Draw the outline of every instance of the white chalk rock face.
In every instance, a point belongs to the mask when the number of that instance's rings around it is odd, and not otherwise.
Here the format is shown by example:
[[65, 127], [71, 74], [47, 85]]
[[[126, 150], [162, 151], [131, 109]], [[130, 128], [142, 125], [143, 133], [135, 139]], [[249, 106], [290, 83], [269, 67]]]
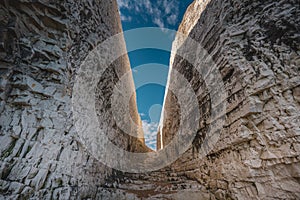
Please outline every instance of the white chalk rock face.
[[[186, 37], [177, 36], [173, 46], [173, 55], [170, 62], [169, 88], [175, 81], [174, 71], [180, 72], [188, 79], [197, 95], [200, 114], [199, 130], [192, 146], [171, 168], [179, 172], [185, 172], [186, 176], [197, 181], [204, 186], [218, 199], [230, 198], [235, 199], [296, 199], [300, 197], [300, 185], [298, 180], [300, 176], [299, 150], [300, 138], [299, 120], [300, 108], [298, 97], [300, 82], [299, 64], [300, 60], [300, 39], [299, 35], [300, 15], [299, 2], [295, 1], [282, 2], [262, 1], [224, 1], [214, 0], [208, 1], [196, 0], [189, 8], [179, 29]], [[169, 144], [177, 133], [181, 123], [185, 123], [180, 120], [180, 107], [178, 99], [183, 98], [179, 94], [175, 95], [167, 89], [160, 132], [163, 146]], [[189, 49], [187, 38], [196, 40], [201, 48], [208, 52], [213, 60], [210, 71], [204, 77], [201, 70], [206, 68], [205, 59], [191, 64], [175, 53], [184, 51], [188, 53]], [[222, 77], [220, 81], [224, 84], [226, 98], [221, 100], [226, 106], [226, 110], [219, 118], [213, 117], [215, 111], [222, 113], [219, 107], [222, 103], [214, 104], [214, 96], [221, 92], [216, 86], [212, 91], [209, 82], [210, 76], [216, 76], [215, 67]], [[210, 131], [220, 123], [221, 116], [225, 119], [222, 127], [216, 131]], [[180, 134], [188, 134], [190, 129], [186, 128]]]
[[[170, 63], [170, 71], [158, 137], [158, 148], [166, 148], [174, 141], [188, 149], [171, 165], [157, 171], [146, 173], [126, 173], [111, 169], [97, 160], [90, 150], [95, 148], [93, 141], [94, 134], [77, 133], [86, 125], [82, 119], [81, 127], [76, 127], [73, 97], [79, 94], [74, 91], [77, 75], [85, 70], [82, 65], [91, 51], [108, 38], [122, 31], [116, 0], [89, 0], [85, 1], [63, 0], [58, 1], [42, 0], [0, 1], [0, 199], [150, 199], [300, 199], [300, 127], [300, 69], [300, 6], [298, 0], [281, 1], [237, 0], [195, 0], [187, 10], [174, 43]], [[113, 115], [115, 107], [111, 103], [114, 87], [130, 69], [128, 57], [124, 55], [112, 63], [103, 73], [94, 90], [96, 115], [101, 129], [118, 148], [131, 152], [149, 152], [144, 143], [140, 119], [137, 111], [132, 77], [128, 76], [120, 87], [128, 94], [133, 93], [129, 102], [119, 102], [120, 111], [119, 120], [127, 116], [121, 106], [129, 105], [131, 118], [137, 126], [128, 125], [125, 119], [116, 121]], [[174, 145], [173, 149], [164, 155], [166, 159], [175, 154], [183, 147]], [[120, 49], [125, 48], [124, 39], [119, 41]], [[118, 124], [126, 126], [130, 133], [121, 129]], [[87, 144], [81, 141], [85, 137], [92, 142]], [[138, 164], [147, 166], [147, 158]], [[185, 143], [193, 136], [191, 144]], [[115, 161], [113, 154], [110, 161]]]

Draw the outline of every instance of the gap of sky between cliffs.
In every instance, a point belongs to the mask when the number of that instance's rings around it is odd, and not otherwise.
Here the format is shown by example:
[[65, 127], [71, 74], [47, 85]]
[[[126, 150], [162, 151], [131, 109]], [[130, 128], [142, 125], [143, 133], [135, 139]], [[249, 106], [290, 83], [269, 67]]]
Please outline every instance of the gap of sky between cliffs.
[[[165, 37], [157, 39], [162, 41], [149, 41], [152, 42], [162, 42], [167, 46], [163, 47], [169, 51], [149, 48], [139, 49], [134, 51], [128, 52], [128, 54], [136, 87], [137, 103], [138, 110], [142, 121], [146, 145], [156, 151], [156, 143], [157, 131], [160, 119], [165, 93], [165, 88], [167, 81], [171, 48], [175, 35], [171, 35], [166, 33]], [[144, 27], [159, 27], [163, 33], [165, 28], [177, 31], [180, 23], [187, 8], [192, 2], [192, 0], [130, 0], [117, 0], [121, 18], [123, 30], [126, 34], [126, 31]], [[138, 38], [129, 38], [124, 34], [127, 50], [139, 40], [148, 40], [147, 36], [141, 36]], [[146, 79], [151, 80], [146, 83], [142, 81]]]

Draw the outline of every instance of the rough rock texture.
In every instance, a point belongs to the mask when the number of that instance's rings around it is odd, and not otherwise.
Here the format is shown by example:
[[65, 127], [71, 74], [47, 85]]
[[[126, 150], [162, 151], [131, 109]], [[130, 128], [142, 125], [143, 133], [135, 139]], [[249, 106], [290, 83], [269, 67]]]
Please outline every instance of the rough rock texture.
[[[112, 170], [106, 167], [89, 155], [78, 141], [76, 131], [73, 124], [71, 103], [73, 83], [77, 70], [89, 51], [107, 38], [122, 31], [116, 1], [112, 0], [81, 0], [77, 1], [69, 0], [1, 0], [0, 5], [0, 127], [0, 198], [26, 199], [30, 198], [43, 199], [68, 199], [97, 198], [99, 187], [106, 178], [116, 173]], [[128, 59], [125, 55], [108, 68], [104, 78], [99, 83], [97, 96], [101, 95], [105, 89], [105, 95], [109, 95], [112, 89], [111, 85], [118, 80], [120, 74], [116, 74], [116, 68], [124, 73], [130, 69]], [[133, 151], [144, 144], [134, 138], [123, 134], [119, 129], [108, 133], [109, 138], [114, 138], [114, 142], [125, 149]], [[135, 101], [132, 101], [132, 117], [139, 121]], [[103, 109], [109, 110], [108, 101], [109, 96], [105, 96], [106, 102], [102, 102]], [[133, 81], [127, 84], [134, 90]], [[110, 115], [106, 115], [111, 124]], [[124, 46], [124, 42], [120, 42], [120, 46]]]
[[[170, 61], [171, 67], [168, 83], [170, 87], [175, 78], [174, 70], [179, 71], [191, 83], [198, 98], [200, 114], [199, 129], [190, 149], [173, 164], [156, 172], [141, 174], [127, 174], [119, 179], [112, 181], [102, 193], [108, 199], [262, 199], [300, 199], [300, 189], [299, 179], [300, 175], [299, 152], [300, 133], [299, 124], [299, 94], [300, 30], [300, 10], [298, 1], [224, 1], [214, 0], [208, 1], [196, 0], [187, 11], [179, 31], [196, 40], [206, 50], [210, 53], [219, 71], [227, 93], [225, 119], [225, 123], [219, 133], [219, 140], [211, 151], [203, 159], [199, 154], [199, 149], [205, 145], [203, 141], [209, 126], [213, 122], [211, 118], [211, 95], [215, 91], [209, 91], [203, 77], [197, 73], [192, 65], [180, 57], [173, 54]], [[175, 96], [171, 91], [167, 91], [161, 128], [158, 134], [158, 147], [167, 145], [172, 139], [178, 130], [180, 121], [180, 106], [178, 102], [179, 96]], [[173, 51], [190, 51], [189, 46], [183, 46], [186, 37], [178, 35], [173, 45]]]
[[[168, 84], [172, 84], [174, 70], [178, 71], [189, 80], [198, 98], [200, 114], [199, 129], [191, 147], [172, 165], [155, 172], [140, 174], [123, 173], [107, 168], [93, 158], [78, 141], [72, 118], [71, 101], [73, 84], [76, 71], [90, 50], [105, 39], [121, 31], [116, 2], [112, 0], [103, 0], [15, 1], [0, 1], [0, 88], [1, 92], [0, 117], [0, 199], [124, 199], [300, 199], [300, 155], [300, 131], [299, 127], [300, 87], [299, 67], [300, 63], [300, 5], [298, 0], [274, 1], [242, 0], [197, 0], [190, 6], [180, 27], [180, 31], [199, 42], [212, 56], [222, 76], [228, 98], [224, 125], [221, 130], [219, 140], [214, 149], [203, 158], [199, 157], [198, 150], [204, 145], [203, 140], [211, 121], [211, 96], [203, 78], [195, 70], [192, 65], [173, 54], [171, 60], [171, 71]], [[97, 108], [107, 114], [107, 126], [116, 126], [109, 114], [109, 97], [112, 91], [112, 86], [118, 81], [120, 74], [116, 73], [116, 67], [125, 73], [129, 68], [127, 55], [115, 62], [106, 72], [97, 87]], [[179, 124], [180, 107], [177, 102], [180, 97], [168, 91], [165, 100], [164, 113], [160, 131], [162, 135], [160, 143], [164, 146], [171, 141]], [[129, 137], [119, 130], [107, 133], [115, 144], [129, 151], [146, 151], [142, 139]], [[184, 50], [185, 37], [177, 38], [173, 46], [174, 51]], [[136, 123], [140, 123], [136, 109], [135, 101], [131, 100], [132, 116]], [[134, 86], [130, 81], [128, 87]]]
[[[203, 144], [203, 139], [207, 132], [207, 128], [212, 122], [210, 118], [211, 105], [209, 92], [202, 77], [195, 70], [192, 65], [188, 63], [178, 56], [172, 58], [170, 80], [173, 76], [172, 71], [176, 70], [183, 74], [191, 83], [198, 97], [201, 119], [199, 123], [200, 129], [190, 149], [175, 163], [170, 168], [177, 173], [183, 173], [191, 179], [196, 180], [218, 199], [230, 198], [235, 199], [300, 199], [300, 151], [299, 147], [300, 143], [300, 105], [299, 99], [300, 77], [300, 6], [299, 1], [259, 1], [211, 0], [207, 5], [200, 18], [193, 16], [200, 16], [194, 13], [186, 13], [180, 31], [199, 42], [212, 56], [222, 76], [228, 98], [225, 122], [218, 141], [214, 148], [204, 159], [200, 159], [197, 151]], [[162, 142], [164, 147], [170, 142], [179, 126], [179, 106], [175, 96], [168, 92], [165, 100], [163, 125], [161, 123]], [[179, 37], [172, 47], [177, 50], [184, 41]], [[202, 0], [197, 0], [192, 6], [201, 5]], [[198, 9], [189, 8], [189, 11], [199, 13]], [[186, 24], [192, 24], [192, 29]]]
[[186, 12], [180, 25], [179, 26], [178, 30], [180, 33], [181, 34], [177, 34], [175, 41], [173, 43], [172, 48], [172, 52], [170, 60], [170, 66], [172, 66], [176, 53], [176, 49], [177, 49], [181, 46], [184, 41], [191, 31], [198, 21], [203, 11], [205, 10], [206, 6], [210, 1], [208, 0], [203, 0], [201, 1], [195, 1], [188, 7]]

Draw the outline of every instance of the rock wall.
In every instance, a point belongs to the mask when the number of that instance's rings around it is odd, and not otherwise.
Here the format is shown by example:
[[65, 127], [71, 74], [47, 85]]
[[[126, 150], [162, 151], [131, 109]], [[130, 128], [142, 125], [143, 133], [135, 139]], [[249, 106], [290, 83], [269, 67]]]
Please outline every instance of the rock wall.
[[[189, 52], [189, 46], [185, 45], [187, 36], [198, 42], [202, 48], [210, 54], [222, 78], [227, 97], [224, 102], [226, 102], [225, 123], [220, 131], [215, 133], [219, 136], [218, 141], [203, 159], [200, 155], [199, 150], [206, 145], [205, 137], [208, 133], [208, 127], [217, 121], [211, 118], [213, 106], [211, 100], [216, 91], [211, 91], [206, 84], [206, 77], [202, 77], [196, 69], [201, 68], [205, 65], [204, 61], [200, 61], [195, 65], [174, 54], [171, 59], [171, 68], [168, 81], [170, 88], [176, 79], [175, 71], [180, 72], [191, 84], [198, 99], [200, 114], [199, 129], [192, 145], [188, 151], [170, 167], [176, 174], [186, 176], [204, 186], [216, 199], [300, 199], [300, 185], [299, 181], [300, 173], [300, 131], [299, 127], [300, 113], [299, 95], [300, 87], [300, 75], [299, 71], [300, 61], [300, 5], [298, 0], [292, 0], [276, 2], [272, 1], [224, 0], [196, 0], [189, 8], [179, 29], [185, 36], [178, 35], [173, 45], [173, 51]], [[173, 139], [180, 124], [180, 106], [178, 102], [181, 93], [175, 95], [167, 89], [161, 126], [162, 142], [164, 147]]]
[[[187, 124], [199, 123], [199, 130], [188, 151], [170, 166], [155, 172], [140, 174], [126, 174], [113, 186], [114, 181], [101, 193], [108, 199], [260, 199], [298, 199], [300, 195], [299, 184], [299, 86], [300, 82], [299, 71], [299, 4], [295, 1], [274, 2], [270, 1], [221, 1], [217, 0], [205, 1], [196, 0], [189, 8], [179, 30], [184, 35], [178, 34], [173, 45], [173, 54], [170, 61], [171, 65], [163, 113], [163, 117], [158, 134], [158, 146], [166, 148], [180, 129], [180, 117], [181, 113], [180, 98], [184, 98], [185, 90], [176, 84], [178, 80], [175, 71], [180, 72], [190, 83], [197, 96], [200, 118], [198, 122], [191, 121]], [[211, 90], [207, 83], [207, 77], [216, 75], [208, 70], [208, 75], [204, 78], [199, 72], [207, 65], [203, 57], [195, 57], [194, 63], [190, 63], [174, 53], [184, 54], [188, 57], [201, 50], [208, 52], [213, 60], [212, 68], [216, 67], [219, 73], [227, 96], [224, 100], [226, 107], [224, 115], [216, 118], [212, 118], [215, 108], [212, 99], [218, 97], [218, 90]], [[218, 140], [215, 144], [208, 139], [210, 127], [218, 126], [219, 119], [225, 119], [220, 130], [214, 132]], [[202, 47], [196, 49], [191, 46], [188, 38], [194, 39]], [[203, 157], [202, 147], [213, 145], [212, 149]], [[180, 133], [186, 134], [190, 133], [188, 127]], [[172, 88], [177, 87], [178, 93], [174, 94]]]
[[[73, 122], [71, 101], [73, 85], [78, 68], [89, 52], [98, 44], [110, 37], [122, 31], [116, 1], [112, 0], [54, 0], [13, 0], [2, 0], [0, 5], [0, 127], [0, 199], [10, 198], [15, 199], [70, 199], [97, 198], [99, 186], [104, 183], [107, 178], [113, 176], [115, 172], [94, 159], [79, 142]], [[106, 72], [104, 79], [100, 80], [97, 89], [97, 98], [111, 93], [112, 85], [126, 72], [131, 68], [126, 54], [113, 63]], [[135, 133], [141, 138], [139, 139], [123, 134], [121, 130], [115, 129], [107, 134], [117, 144], [126, 150], [133, 151], [144, 147], [141, 133]], [[106, 113], [107, 123], [113, 123], [109, 111], [109, 96], [105, 96], [106, 101], [96, 105], [100, 109], [104, 109]], [[134, 99], [131, 104], [132, 111], [131, 116], [138, 122], [140, 121]], [[127, 86], [134, 90], [133, 81], [129, 81]], [[120, 41], [120, 47], [125, 47], [124, 41]]]
[[[275, 1], [225, 0], [196, 0], [188, 9], [179, 30], [184, 36], [178, 34], [173, 46], [173, 51], [189, 54], [196, 52], [187, 42], [188, 37], [198, 42], [203, 49], [211, 55], [225, 89], [226, 99], [218, 99], [226, 103], [226, 113], [218, 118], [212, 118], [215, 105], [211, 100], [218, 95], [219, 90], [211, 90], [204, 77], [195, 69], [202, 70], [207, 63], [198, 56], [193, 64], [173, 53], [170, 61], [171, 67], [168, 83], [168, 87], [176, 86], [179, 92], [175, 94], [169, 89], [166, 94], [159, 138], [163, 147], [167, 146], [175, 136], [181, 122], [179, 102], [185, 89], [175, 85], [176, 81], [175, 71], [180, 72], [191, 85], [196, 95], [200, 117], [200, 121], [185, 121], [186, 126], [182, 133], [189, 133], [188, 125], [198, 123], [197, 135], [188, 150], [172, 165], [155, 172], [138, 174], [124, 173], [110, 169], [93, 158], [79, 141], [73, 121], [72, 102], [73, 86], [77, 70], [91, 50], [104, 40], [122, 31], [120, 24], [116, 2], [112, 0], [60, 0], [56, 1], [48, 0], [2, 0], [0, 4], [0, 159], [0, 199], [186, 199], [300, 199], [299, 183], [300, 173], [299, 159], [300, 145], [299, 113], [300, 103], [300, 79], [299, 75], [300, 57], [300, 5], [298, 0]], [[96, 89], [96, 109], [108, 131], [107, 136], [118, 146], [129, 151], [147, 151], [140, 131], [134, 130], [137, 138], [125, 134], [117, 128], [111, 114], [110, 97], [114, 86], [123, 74], [130, 70], [126, 54], [114, 62], [105, 72]], [[214, 134], [218, 136], [217, 144], [210, 142], [208, 127], [218, 125], [219, 119], [225, 119], [225, 124]], [[134, 95], [130, 102], [131, 116], [136, 123], [140, 125]], [[202, 158], [201, 148], [214, 144], [214, 148]], [[126, 87], [134, 91], [133, 82], [129, 80]], [[121, 48], [125, 47], [123, 39], [120, 43]], [[208, 75], [215, 76], [208, 69]]]

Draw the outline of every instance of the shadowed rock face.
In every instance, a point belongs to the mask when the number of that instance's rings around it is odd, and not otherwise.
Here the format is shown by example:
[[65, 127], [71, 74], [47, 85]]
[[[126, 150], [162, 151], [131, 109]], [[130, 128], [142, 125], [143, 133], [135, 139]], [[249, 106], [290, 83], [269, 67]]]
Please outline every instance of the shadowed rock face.
[[[210, 91], [205, 78], [195, 70], [202, 69], [205, 63], [200, 59], [196, 66], [174, 54], [171, 58], [171, 71], [168, 82], [172, 88], [176, 82], [174, 71], [180, 72], [190, 83], [197, 97], [200, 117], [199, 124], [199, 130], [188, 151], [170, 166], [155, 172], [140, 174], [125, 174], [106, 167], [95, 159], [85, 149], [78, 140], [72, 113], [72, 91], [77, 70], [91, 50], [107, 38], [121, 32], [120, 22], [116, 2], [112, 0], [106, 0], [14, 1], [5, 0], [0, 2], [0, 161], [0, 199], [10, 198], [65, 199], [223, 199], [300, 199], [299, 183], [300, 175], [299, 155], [300, 149], [299, 135], [300, 81], [299, 73], [300, 55], [300, 10], [298, 1], [280, 1], [196, 0], [187, 10], [179, 31], [198, 42], [211, 56], [224, 84], [226, 99], [225, 122], [217, 133], [220, 139], [204, 157], [200, 157], [201, 148], [211, 142], [207, 138], [209, 128], [219, 121], [212, 119], [213, 104], [212, 100], [217, 91]], [[107, 135], [118, 146], [129, 151], [147, 151], [140, 132], [133, 133], [138, 137], [130, 137], [117, 128], [111, 114], [110, 98], [114, 84], [130, 69], [126, 54], [114, 62], [105, 72], [96, 89], [96, 108], [99, 118], [109, 131]], [[164, 147], [170, 142], [179, 128], [181, 107], [178, 103], [182, 95], [167, 90], [160, 133]], [[173, 51], [192, 52], [184, 38], [178, 35], [173, 45]], [[136, 123], [140, 124], [134, 95], [130, 102], [131, 116]], [[127, 86], [130, 90], [134, 90], [133, 83], [130, 79]], [[120, 47], [124, 46], [124, 42], [120, 40]], [[189, 132], [187, 127], [182, 133]]]
[[[96, 198], [98, 187], [114, 172], [103, 165], [86, 152], [78, 140], [73, 120], [71, 98], [76, 72], [88, 53], [98, 44], [110, 37], [122, 31], [116, 2], [112, 0], [75, 1], [71, 0], [51, 1], [14, 1], [6, 0], [0, 2], [0, 125], [0, 199], [7, 197], [25, 199], [31, 197], [42, 199]], [[110, 85], [118, 80], [122, 74], [130, 70], [127, 54], [114, 62], [107, 71], [104, 78], [100, 80], [97, 89], [97, 105], [103, 108], [107, 115], [107, 123], [114, 123], [109, 114], [109, 100], [99, 103], [100, 98], [105, 89], [111, 90]], [[108, 134], [108, 138], [114, 138], [114, 142], [122, 148], [131, 151], [143, 148], [143, 142], [127, 135], [116, 129], [112, 129]], [[131, 115], [137, 123], [140, 121], [136, 107], [135, 99], [131, 103]], [[132, 80], [127, 86], [135, 91]], [[124, 46], [124, 42], [120, 41], [120, 46]], [[140, 138], [142, 133], [137, 133]], [[119, 73], [115, 73], [118, 69]]]

